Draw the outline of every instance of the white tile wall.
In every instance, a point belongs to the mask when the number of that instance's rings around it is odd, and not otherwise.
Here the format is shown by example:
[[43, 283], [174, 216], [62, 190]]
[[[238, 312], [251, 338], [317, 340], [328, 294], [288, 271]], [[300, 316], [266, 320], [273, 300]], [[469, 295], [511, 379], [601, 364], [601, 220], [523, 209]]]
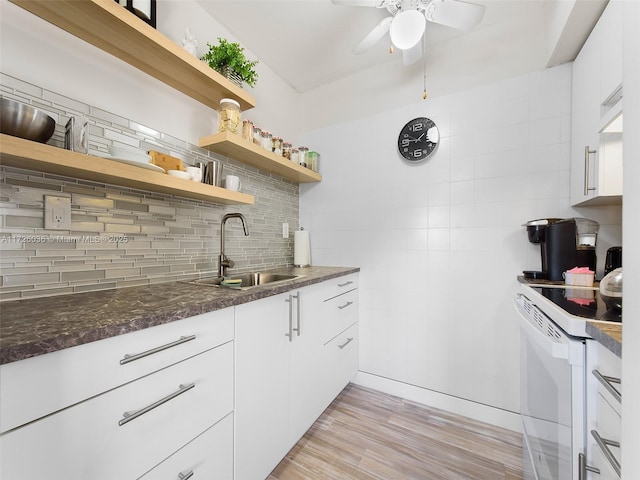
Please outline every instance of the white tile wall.
[[[566, 65], [486, 85], [311, 132], [304, 139], [304, 143], [321, 152], [320, 166], [323, 183], [301, 187], [300, 224], [310, 231], [313, 264], [361, 266], [361, 347], [360, 370], [512, 411], [519, 412], [519, 333], [514, 320], [512, 298], [516, 288], [516, 276], [524, 269], [536, 269], [540, 267], [539, 247], [529, 244], [522, 223], [533, 218], [581, 216], [601, 221], [600, 262], [607, 247], [621, 242], [620, 207], [574, 209], [569, 206], [569, 166], [571, 65]], [[435, 155], [421, 165], [409, 165], [400, 160], [396, 147], [398, 132], [409, 119], [426, 115], [438, 124], [442, 140]]]

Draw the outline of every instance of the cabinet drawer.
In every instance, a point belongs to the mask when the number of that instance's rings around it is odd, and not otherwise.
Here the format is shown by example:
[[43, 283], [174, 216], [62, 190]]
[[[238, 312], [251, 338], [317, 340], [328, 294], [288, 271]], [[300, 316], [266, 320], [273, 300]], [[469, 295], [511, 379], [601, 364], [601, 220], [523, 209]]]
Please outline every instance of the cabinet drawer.
[[229, 308], [154, 327], [3, 365], [0, 368], [2, 387], [0, 391], [0, 432], [4, 432], [144, 376], [233, 339], [233, 308]]
[[214, 424], [233, 410], [233, 341], [220, 346], [62, 411], [0, 436], [0, 445], [3, 457], [0, 473], [0, 478], [28, 480], [37, 480], [45, 478], [70, 478], [100, 480], [110, 480], [122, 478], [137, 478], [201, 433], [206, 426]]
[[342, 294], [354, 289], [358, 288], [358, 274], [356, 273], [334, 278], [326, 281], [322, 283], [324, 301], [334, 297]]
[[358, 321], [359, 301], [358, 303], [359, 291], [355, 289], [327, 300], [323, 304], [324, 317], [323, 328], [323, 344], [327, 343], [346, 329]]
[[233, 414], [229, 414], [222, 420], [207, 430], [140, 478], [140, 480], [177, 480], [181, 478], [187, 478], [191, 473], [193, 479], [233, 480]]
[[355, 323], [337, 336], [331, 341], [325, 345], [325, 357], [327, 362], [329, 377], [331, 384], [327, 389], [331, 402], [357, 373], [359, 355], [358, 351], [359, 337], [358, 323]]
[[[602, 395], [615, 411], [619, 415], [621, 415], [621, 403], [609, 389], [612, 387], [622, 394], [622, 383], [614, 380], [621, 380], [621, 359], [603, 346], [599, 344], [597, 346], [597, 367], [590, 373], [595, 377], [594, 379], [598, 385], [597, 389], [599, 394]], [[610, 385], [608, 388], [605, 384], [605, 380], [609, 381]], [[606, 379], [597, 377], [609, 377]]]

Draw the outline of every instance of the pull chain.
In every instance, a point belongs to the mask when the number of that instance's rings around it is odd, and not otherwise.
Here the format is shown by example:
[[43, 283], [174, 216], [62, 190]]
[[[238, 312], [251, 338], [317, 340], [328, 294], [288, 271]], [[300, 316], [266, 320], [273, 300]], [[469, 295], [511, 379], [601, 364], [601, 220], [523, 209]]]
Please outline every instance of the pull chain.
[[424, 35], [423, 33], [423, 54], [424, 68], [423, 85], [424, 87], [422, 99], [425, 100], [427, 99], [426, 78], [427, 74], [426, 70], [427, 66], [426, 53], [426, 31]]

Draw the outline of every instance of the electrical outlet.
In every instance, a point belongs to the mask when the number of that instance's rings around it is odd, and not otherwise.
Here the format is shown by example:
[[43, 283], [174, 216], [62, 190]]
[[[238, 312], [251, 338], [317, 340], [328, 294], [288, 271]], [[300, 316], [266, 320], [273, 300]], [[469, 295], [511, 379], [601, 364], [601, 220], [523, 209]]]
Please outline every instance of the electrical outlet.
[[283, 223], [282, 226], [282, 235], [284, 239], [289, 238], [289, 224], [287, 223]]
[[44, 225], [45, 229], [58, 230], [71, 230], [71, 199], [68, 197], [61, 197], [50, 195], [44, 195]]

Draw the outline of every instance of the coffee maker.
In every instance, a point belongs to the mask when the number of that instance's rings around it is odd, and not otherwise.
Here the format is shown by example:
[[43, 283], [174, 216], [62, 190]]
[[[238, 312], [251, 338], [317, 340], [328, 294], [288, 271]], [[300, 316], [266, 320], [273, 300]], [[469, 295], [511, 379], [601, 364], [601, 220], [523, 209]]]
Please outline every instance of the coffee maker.
[[563, 280], [563, 272], [576, 266], [576, 238], [577, 231], [575, 219], [548, 218], [529, 221], [524, 225], [527, 229], [528, 238], [530, 242], [540, 244], [541, 250], [541, 271], [523, 271], [525, 278], [550, 280], [555, 281]]
[[582, 218], [574, 218], [576, 225], [576, 243], [577, 247], [576, 258], [576, 266], [581, 267], [588, 267], [591, 271], [595, 272], [597, 263], [596, 250], [597, 235], [599, 230], [599, 223], [593, 220]]

